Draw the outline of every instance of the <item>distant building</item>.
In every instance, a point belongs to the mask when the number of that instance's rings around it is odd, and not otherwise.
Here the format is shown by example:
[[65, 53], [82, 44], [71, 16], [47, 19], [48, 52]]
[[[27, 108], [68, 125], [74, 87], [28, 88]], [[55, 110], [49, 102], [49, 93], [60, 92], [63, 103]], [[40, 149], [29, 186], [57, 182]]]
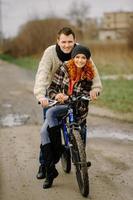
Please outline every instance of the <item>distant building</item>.
[[131, 22], [133, 23], [133, 12], [127, 12], [122, 11], [118, 12], [112, 12], [104, 13], [104, 18], [103, 16], [101, 27], [99, 31], [99, 39], [102, 40], [112, 40], [121, 39], [125, 39], [127, 31], [128, 28]]

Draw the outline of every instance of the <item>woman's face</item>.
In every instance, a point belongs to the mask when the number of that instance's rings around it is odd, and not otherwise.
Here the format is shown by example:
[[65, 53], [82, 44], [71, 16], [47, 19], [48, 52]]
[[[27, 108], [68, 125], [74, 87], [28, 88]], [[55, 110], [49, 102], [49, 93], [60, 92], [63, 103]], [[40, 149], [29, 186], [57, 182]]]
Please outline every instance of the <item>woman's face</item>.
[[77, 67], [80, 68], [84, 67], [87, 61], [87, 59], [85, 55], [83, 54], [77, 54], [74, 58], [74, 62]]
[[58, 40], [57, 38], [57, 42], [60, 47], [61, 50], [65, 53], [70, 53], [72, 50], [74, 46], [75, 42], [75, 40], [72, 34], [68, 35], [61, 34], [59, 38]]

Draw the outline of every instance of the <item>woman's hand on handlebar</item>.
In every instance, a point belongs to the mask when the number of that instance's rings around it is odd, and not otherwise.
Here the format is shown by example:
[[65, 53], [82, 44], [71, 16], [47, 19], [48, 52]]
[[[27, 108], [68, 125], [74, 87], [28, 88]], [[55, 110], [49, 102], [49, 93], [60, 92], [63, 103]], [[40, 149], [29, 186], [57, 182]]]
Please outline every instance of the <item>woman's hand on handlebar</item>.
[[63, 93], [59, 93], [55, 96], [55, 100], [56, 100], [61, 103], [65, 103], [63, 102], [66, 101], [69, 97]]

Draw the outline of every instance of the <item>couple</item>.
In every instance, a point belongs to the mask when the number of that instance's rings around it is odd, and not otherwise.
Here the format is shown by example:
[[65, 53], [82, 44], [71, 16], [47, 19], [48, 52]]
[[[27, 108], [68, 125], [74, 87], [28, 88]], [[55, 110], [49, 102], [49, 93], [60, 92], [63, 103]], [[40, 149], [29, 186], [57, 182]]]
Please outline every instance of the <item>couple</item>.
[[[91, 58], [91, 52], [87, 47], [77, 44], [74, 32], [68, 27], [64, 27], [58, 32], [57, 39], [57, 44], [51, 46], [46, 49], [42, 58], [40, 62], [36, 77], [34, 89], [34, 93], [37, 99], [41, 104], [44, 109], [44, 118], [46, 118], [43, 124], [41, 131], [40, 159], [40, 164], [39, 170], [37, 176], [38, 179], [46, 178], [43, 185], [44, 189], [52, 186], [54, 178], [58, 177], [58, 172], [55, 167], [55, 165], [58, 161], [61, 150], [61, 143], [60, 132], [58, 126], [58, 113], [64, 113], [67, 109], [65, 104], [63, 104], [66, 99], [72, 94], [78, 95], [81, 92], [86, 95], [90, 95], [91, 99], [94, 100], [97, 98], [97, 94], [101, 91], [102, 86], [97, 69], [93, 62]], [[80, 114], [80, 118], [82, 118], [81, 129], [81, 133], [84, 143], [86, 138], [86, 119], [88, 112], [88, 105], [84, 105], [85, 112]], [[60, 105], [47, 109], [48, 103], [46, 96], [47, 93], [47, 96], [60, 102]], [[78, 109], [82, 111], [82, 106]]]

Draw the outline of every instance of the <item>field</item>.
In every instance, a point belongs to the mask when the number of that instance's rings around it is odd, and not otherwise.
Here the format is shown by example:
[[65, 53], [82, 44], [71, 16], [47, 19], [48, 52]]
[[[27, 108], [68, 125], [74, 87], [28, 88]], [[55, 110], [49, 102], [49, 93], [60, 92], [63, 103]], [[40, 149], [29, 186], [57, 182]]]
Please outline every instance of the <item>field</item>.
[[[101, 95], [99, 99], [96, 103], [96, 105], [101, 107], [105, 107], [119, 113], [133, 113], [133, 58], [133, 51], [130, 51], [127, 46], [126, 43], [115, 43], [111, 42], [105, 43], [95, 43], [89, 42], [91, 43], [87, 43], [92, 53], [92, 58], [96, 65], [98, 69], [102, 82], [103, 86], [103, 90]], [[2, 54], [1, 53], [0, 58], [16, 64], [20, 66], [25, 68], [34, 70], [36, 72], [41, 55], [37, 56], [28, 57], [14, 58], [8, 55], [4, 55]]]

